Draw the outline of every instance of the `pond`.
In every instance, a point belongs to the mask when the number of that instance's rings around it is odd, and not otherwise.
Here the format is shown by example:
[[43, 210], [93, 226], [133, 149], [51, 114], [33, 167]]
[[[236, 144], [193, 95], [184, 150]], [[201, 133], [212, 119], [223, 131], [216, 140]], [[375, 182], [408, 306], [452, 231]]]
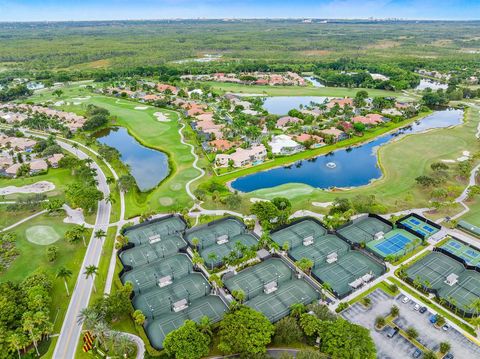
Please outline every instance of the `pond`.
[[169, 172], [168, 159], [166, 154], [162, 152], [148, 148], [140, 144], [135, 138], [131, 136], [125, 128], [121, 127], [117, 127], [101, 131], [96, 134], [97, 140], [101, 143], [117, 149], [120, 153], [122, 162], [129, 166], [130, 172], [135, 179], [138, 186], [141, 191], [147, 191], [156, 187], [162, 180], [166, 178]]
[[309, 106], [311, 102], [318, 103], [323, 103], [327, 97], [317, 96], [274, 96], [270, 97], [266, 97], [264, 102], [263, 107], [266, 110], [271, 114], [280, 115], [287, 115], [290, 110], [295, 109], [300, 109], [300, 106]]
[[414, 89], [417, 90], [422, 91], [426, 89], [426, 88], [430, 88], [433, 90], [444, 89], [445, 91], [448, 87], [448, 85], [435, 81], [427, 79], [421, 79], [420, 84]]
[[334, 187], [341, 188], [356, 187], [369, 184], [372, 180], [380, 178], [382, 173], [378, 165], [377, 152], [378, 147], [385, 144], [402, 135], [416, 133], [435, 128], [444, 128], [462, 123], [463, 111], [459, 110], [438, 111], [407, 127], [400, 129], [393, 133], [381, 136], [370, 142], [360, 146], [339, 150], [307, 160], [299, 161], [292, 165], [273, 169], [238, 178], [231, 185], [233, 189], [243, 192], [248, 192], [289, 183], [303, 183], [317, 188], [326, 189]]
[[318, 78], [311, 76], [307, 76], [309, 77], [304, 77], [304, 79], [311, 83], [314, 87], [325, 87], [325, 85], [324, 85], [320, 82]]

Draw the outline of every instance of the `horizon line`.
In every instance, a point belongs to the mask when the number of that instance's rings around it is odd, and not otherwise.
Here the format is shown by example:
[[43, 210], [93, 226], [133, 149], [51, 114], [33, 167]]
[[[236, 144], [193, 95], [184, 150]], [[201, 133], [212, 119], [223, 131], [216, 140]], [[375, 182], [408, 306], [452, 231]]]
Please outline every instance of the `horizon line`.
[[319, 20], [323, 21], [327, 20], [370, 21], [389, 21], [406, 22], [415, 21], [444, 22], [473, 22], [480, 21], [480, 19], [454, 19], [440, 18], [436, 19], [422, 18], [407, 18], [385, 17], [370, 17], [366, 18], [346, 17], [342, 18], [326, 17], [321, 18], [311, 17], [211, 17], [213, 18], [205, 17], [192, 18], [173, 17], [169, 18], [157, 18], [107, 19], [87, 19], [77, 20], [73, 19], [65, 20], [0, 20], [0, 24], [9, 23], [57, 23], [80, 22], [95, 22], [142, 21], [182, 21], [215, 20], [219, 21], [246, 20]]

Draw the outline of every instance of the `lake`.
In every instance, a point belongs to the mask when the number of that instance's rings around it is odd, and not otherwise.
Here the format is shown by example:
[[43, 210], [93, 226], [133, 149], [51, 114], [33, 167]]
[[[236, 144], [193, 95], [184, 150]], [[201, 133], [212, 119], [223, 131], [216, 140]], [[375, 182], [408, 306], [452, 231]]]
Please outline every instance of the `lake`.
[[377, 151], [378, 147], [385, 144], [402, 135], [416, 133], [435, 128], [444, 128], [462, 123], [463, 117], [463, 110], [446, 110], [436, 112], [409, 126], [398, 130], [394, 133], [383, 135], [372, 141], [363, 145], [351, 148], [343, 149], [307, 160], [299, 161], [294, 164], [252, 174], [233, 181], [231, 185], [233, 189], [243, 192], [248, 192], [289, 183], [300, 183], [323, 189], [338, 187], [346, 188], [366, 185], [383, 175], [378, 165]]
[[325, 87], [317, 78], [312, 76], [307, 76], [309, 77], [304, 77], [304, 79], [311, 83], [314, 87]]
[[113, 128], [101, 131], [96, 134], [97, 140], [101, 143], [117, 149], [120, 153], [122, 162], [129, 166], [130, 172], [135, 179], [138, 186], [141, 191], [147, 191], [156, 187], [162, 180], [166, 178], [169, 172], [168, 159], [167, 155], [162, 152], [148, 148], [140, 144], [135, 138], [131, 136], [125, 128], [120, 127]]
[[422, 91], [426, 89], [426, 88], [430, 88], [433, 90], [444, 89], [445, 91], [448, 87], [448, 85], [435, 81], [427, 79], [421, 79], [420, 84], [414, 89], [417, 90]]
[[270, 97], [266, 97], [264, 102], [263, 107], [266, 110], [271, 114], [280, 115], [287, 115], [290, 110], [295, 109], [300, 109], [300, 105], [307, 106], [312, 102], [319, 103], [323, 103], [327, 97], [317, 96], [272, 96]]

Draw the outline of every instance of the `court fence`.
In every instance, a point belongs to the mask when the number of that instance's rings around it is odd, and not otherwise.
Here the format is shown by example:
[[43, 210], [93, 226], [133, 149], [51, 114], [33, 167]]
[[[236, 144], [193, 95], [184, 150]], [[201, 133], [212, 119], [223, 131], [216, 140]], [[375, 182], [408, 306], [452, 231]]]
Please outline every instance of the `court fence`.
[[136, 229], [152, 224], [163, 221], [167, 219], [175, 217], [184, 223], [185, 227], [184, 231], [180, 231], [177, 233], [181, 233], [185, 231], [188, 227], [188, 225], [183, 216], [176, 214], [171, 214], [152, 219], [147, 220], [138, 224], [134, 225], [124, 228], [121, 229], [120, 233], [123, 235], [128, 231]]
[[411, 217], [413, 217], [420, 221], [424, 222], [438, 230], [441, 230], [441, 226], [434, 222], [413, 212], [411, 213], [406, 215], [397, 220], [396, 223], [397, 228], [399, 228], [405, 230], [410, 233], [424, 240], [426, 239], [426, 235], [422, 233], [420, 233], [408, 227], [402, 223], [405, 220]]

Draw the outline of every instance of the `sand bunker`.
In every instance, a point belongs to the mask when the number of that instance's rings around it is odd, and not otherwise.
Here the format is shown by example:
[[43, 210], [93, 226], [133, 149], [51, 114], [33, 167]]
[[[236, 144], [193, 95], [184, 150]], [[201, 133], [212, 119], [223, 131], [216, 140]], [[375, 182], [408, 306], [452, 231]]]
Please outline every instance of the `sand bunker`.
[[133, 109], [138, 110], [144, 110], [148, 109], [148, 106], [137, 106]]
[[81, 97], [73, 98], [73, 100], [80, 101], [87, 100], [91, 98], [91, 96], [87, 96], [85, 97]]
[[316, 207], [326, 208], [332, 205], [334, 203], [332, 202], [312, 202], [312, 205]]
[[55, 106], [61, 106], [65, 104], [65, 102], [63, 101], [57, 101], [59, 102], [55, 102], [54, 105]]
[[15, 186], [9, 186], [0, 188], [0, 195], [6, 195], [18, 193], [41, 193], [51, 191], [55, 189], [55, 185], [53, 183], [46, 181], [41, 181], [36, 183], [19, 187]]
[[170, 120], [166, 114], [161, 112], [155, 112], [154, 115], [157, 119], [158, 121], [163, 122], [170, 122]]
[[471, 155], [470, 151], [463, 151], [462, 154], [463, 155], [459, 157], [455, 160], [449, 159], [443, 159], [442, 162], [447, 163], [451, 163], [462, 162], [466, 161], [470, 159]]

